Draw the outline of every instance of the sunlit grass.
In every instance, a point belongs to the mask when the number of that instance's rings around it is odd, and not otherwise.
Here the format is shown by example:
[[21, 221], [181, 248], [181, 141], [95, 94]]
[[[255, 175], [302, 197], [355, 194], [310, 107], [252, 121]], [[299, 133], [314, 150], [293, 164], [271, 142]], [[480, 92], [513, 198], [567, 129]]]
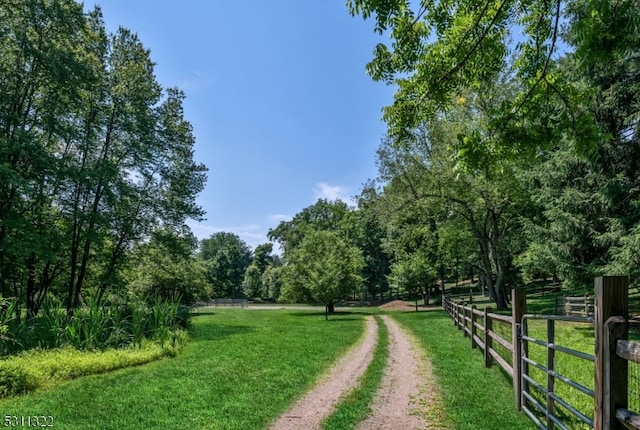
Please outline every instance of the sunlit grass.
[[433, 365], [434, 371], [440, 390], [445, 411], [453, 429], [501, 430], [506, 429], [534, 429], [534, 425], [525, 415], [517, 412], [514, 405], [514, 396], [512, 390], [512, 383], [498, 367], [485, 368], [482, 354], [471, 349], [469, 339], [463, 336], [453, 325], [447, 314], [441, 310], [424, 312], [395, 312], [392, 316], [409, 329], [420, 341]]
[[219, 310], [213, 313], [201, 313], [194, 316], [191, 332], [192, 339], [176, 357], [101, 375], [77, 379], [63, 384], [55, 389], [0, 401], [0, 411], [10, 415], [53, 415], [55, 428], [70, 429], [208, 428], [213, 429], [263, 429], [310, 387], [324, 371], [363, 334], [364, 317], [356, 312], [335, 315], [325, 322], [323, 312]]

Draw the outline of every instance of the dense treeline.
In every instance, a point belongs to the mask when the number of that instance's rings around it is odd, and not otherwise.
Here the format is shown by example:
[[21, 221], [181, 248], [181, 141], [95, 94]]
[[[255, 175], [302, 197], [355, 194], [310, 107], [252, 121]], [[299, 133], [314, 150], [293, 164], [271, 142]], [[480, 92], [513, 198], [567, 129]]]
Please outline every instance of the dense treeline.
[[69, 319], [81, 308], [91, 308], [92, 304], [120, 303], [135, 294], [150, 301], [179, 298], [174, 282], [161, 292], [161, 282], [136, 275], [144, 264], [170, 255], [168, 270], [190, 263], [197, 242], [184, 222], [187, 218], [200, 219], [204, 212], [194, 201], [206, 181], [206, 167], [193, 161], [194, 139], [190, 125], [183, 117], [184, 94], [176, 88], [163, 88], [156, 80], [150, 53], [134, 33], [122, 27], [112, 35], [106, 31], [99, 7], [86, 13], [81, 4], [71, 0], [5, 0], [0, 5], [0, 294], [3, 299], [3, 319], [8, 319], [7, 310], [11, 307], [14, 323], [25, 318], [27, 326], [36, 324], [43, 308], [63, 306]]
[[390, 133], [379, 151], [381, 205], [387, 209], [402, 235], [422, 234], [422, 245], [405, 251], [437, 269], [438, 253], [443, 265], [460, 269], [466, 263], [474, 267], [500, 308], [506, 305], [505, 287], [536, 277], [555, 277], [569, 287], [587, 288], [596, 274], [637, 274], [638, 250], [640, 135], [640, 6], [636, 0], [611, 1], [595, 0], [549, 1], [488, 1], [481, 4], [470, 0], [434, 3], [429, 2], [349, 0], [352, 14], [374, 19], [377, 33], [389, 32], [392, 44], [377, 46], [367, 69], [373, 78], [398, 85], [393, 105], [384, 110]]

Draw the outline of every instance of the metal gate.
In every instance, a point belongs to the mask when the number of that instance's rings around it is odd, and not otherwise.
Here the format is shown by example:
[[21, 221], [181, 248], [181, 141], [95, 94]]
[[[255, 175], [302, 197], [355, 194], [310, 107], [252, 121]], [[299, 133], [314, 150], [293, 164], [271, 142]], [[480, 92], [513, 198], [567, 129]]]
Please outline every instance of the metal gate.
[[[559, 373], [556, 368], [556, 351], [593, 362], [596, 360], [594, 355], [571, 349], [557, 344], [555, 334], [555, 321], [579, 322], [594, 325], [594, 319], [590, 317], [543, 315], [534, 315], [528, 314], [523, 316], [521, 327], [522, 367], [522, 379], [521, 383], [522, 397], [522, 409], [540, 429], [547, 429], [551, 430], [555, 428], [568, 429], [567, 424], [562, 422], [558, 416], [556, 406], [559, 405], [593, 429], [593, 420], [578, 410], [556, 394], [555, 383], [559, 381], [570, 386], [594, 400], [595, 394], [593, 390]], [[539, 339], [529, 336], [528, 320], [546, 320], [547, 339]], [[546, 349], [546, 363], [542, 364], [533, 360], [529, 354], [529, 344], [539, 345]], [[546, 374], [546, 381], [537, 381], [528, 373], [531, 365]]]

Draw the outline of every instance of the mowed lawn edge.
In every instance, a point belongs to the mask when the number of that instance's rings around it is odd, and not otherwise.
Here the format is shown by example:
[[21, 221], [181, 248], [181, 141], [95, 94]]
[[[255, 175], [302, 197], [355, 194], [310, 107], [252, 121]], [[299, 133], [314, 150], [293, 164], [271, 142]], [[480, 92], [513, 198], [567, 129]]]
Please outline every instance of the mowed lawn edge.
[[515, 407], [511, 382], [497, 366], [485, 369], [483, 356], [479, 351], [471, 349], [470, 341], [457, 330], [443, 310], [430, 310], [425, 312], [388, 312], [389, 315], [410, 331], [418, 340], [426, 355], [430, 359], [448, 421], [452, 429], [471, 430], [536, 429], [535, 425], [523, 413], [519, 413]]
[[324, 321], [324, 313], [311, 311], [251, 310], [234, 309], [201, 312], [194, 315], [190, 341], [178, 356], [136, 367], [82, 378], [64, 383], [54, 389], [0, 401], [1, 415], [24, 416], [42, 415], [53, 417], [55, 428], [64, 429], [202, 428], [219, 429], [264, 429], [281, 413], [312, 386], [336, 360], [360, 339], [364, 332], [364, 316], [357, 311], [332, 315], [328, 321]]

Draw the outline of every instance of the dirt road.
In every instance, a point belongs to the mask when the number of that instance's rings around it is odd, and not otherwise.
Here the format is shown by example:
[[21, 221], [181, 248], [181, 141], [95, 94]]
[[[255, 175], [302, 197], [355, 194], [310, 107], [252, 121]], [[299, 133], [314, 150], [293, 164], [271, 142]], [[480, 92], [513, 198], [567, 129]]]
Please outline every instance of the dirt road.
[[438, 401], [437, 390], [429, 361], [415, 344], [414, 340], [391, 318], [387, 316], [381, 316], [389, 331], [389, 357], [383, 380], [372, 405], [372, 413], [366, 420], [360, 423], [358, 430], [385, 430], [442, 429], [438, 415], [441, 410]]
[[360, 377], [365, 371], [372, 359], [378, 336], [377, 337], [378, 328], [373, 318], [369, 316], [366, 320], [366, 326], [364, 338], [356, 347], [343, 356], [321, 381], [289, 410], [282, 415], [270, 428], [274, 430], [309, 430], [318, 429], [321, 421], [332, 413], [341, 396], [345, 395], [357, 384]]
[[[443, 429], [441, 416], [442, 410], [439, 401], [437, 388], [428, 359], [415, 344], [414, 340], [389, 316], [381, 316], [389, 332], [389, 357], [381, 385], [371, 406], [372, 411], [368, 418], [359, 425], [359, 430], [384, 430]], [[318, 429], [322, 420], [331, 414], [342, 396], [348, 393], [357, 383], [371, 361], [377, 341], [377, 326], [372, 317], [368, 317], [364, 339], [337, 363], [323, 380], [272, 425], [271, 430], [309, 430]]]

